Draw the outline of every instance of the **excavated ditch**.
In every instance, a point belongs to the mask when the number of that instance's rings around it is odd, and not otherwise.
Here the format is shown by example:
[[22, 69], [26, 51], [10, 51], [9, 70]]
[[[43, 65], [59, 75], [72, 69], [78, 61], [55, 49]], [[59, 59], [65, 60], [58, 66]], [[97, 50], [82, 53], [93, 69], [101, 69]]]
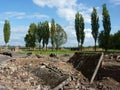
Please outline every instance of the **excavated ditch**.
[[99, 60], [101, 56], [101, 53], [96, 53], [98, 54], [94, 53], [75, 53], [68, 62], [72, 64], [74, 67], [75, 68], [80, 71], [81, 71], [83, 75], [89, 79], [89, 81], [90, 81], [92, 77], [97, 65], [98, 65]]
[[[102, 53], [76, 53], [70, 58], [71, 59], [67, 62], [72, 64], [74, 68], [81, 72], [82, 72], [82, 73], [85, 77], [89, 79], [89, 83], [93, 77], [94, 75], [93, 83], [94, 87], [99, 90], [99, 89], [102, 90], [119, 90], [120, 88], [120, 64], [116, 58], [120, 56], [119, 55], [118, 53], [114, 55], [115, 54], [108, 54], [108, 53], [103, 56], [103, 58], [101, 58]], [[95, 72], [96, 69], [96, 74], [94, 74]], [[100, 59], [101, 61], [99, 64]], [[98, 66], [100, 67], [97, 67]]]

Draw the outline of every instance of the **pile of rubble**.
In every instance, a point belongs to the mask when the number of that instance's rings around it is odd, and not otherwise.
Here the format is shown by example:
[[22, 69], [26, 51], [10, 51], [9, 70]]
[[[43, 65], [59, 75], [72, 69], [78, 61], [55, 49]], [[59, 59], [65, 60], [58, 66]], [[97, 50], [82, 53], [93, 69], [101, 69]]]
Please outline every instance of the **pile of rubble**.
[[[67, 90], [74, 89], [72, 90], [78, 89], [82, 89], [89, 88], [89, 83], [87, 79], [79, 72], [76, 70], [70, 65], [64, 61], [61, 61], [59, 57], [57, 59], [53, 57], [45, 56], [41, 56], [41, 58], [37, 58], [36, 55], [32, 55], [30, 59], [30, 56], [28, 57], [12, 59], [11, 60], [6, 62], [6, 63], [0, 65], [0, 90], [1, 88], [4, 90], [61, 90], [59, 89]], [[64, 54], [63, 57], [64, 59]]]
[[[29, 54], [22, 56], [19, 55], [15, 56], [17, 54], [12, 55], [6, 62], [7, 63], [1, 63], [0, 66], [0, 90], [102, 90], [119, 90], [120, 88], [120, 83], [117, 81], [111, 78], [105, 77], [101, 79], [97, 79], [91, 84], [90, 85], [90, 80], [91, 76], [90, 72], [88, 73], [87, 74], [89, 74], [90, 78], [85, 75], [86, 73], [82, 73], [86, 71], [88, 72], [89, 70], [87, 67], [90, 67], [90, 70], [94, 68], [96, 66], [91, 66], [97, 63], [95, 60], [100, 58], [101, 54], [86, 54], [76, 53], [73, 55], [67, 55], [69, 54], [61, 55], [57, 55], [53, 54], [49, 55], [38, 55], [30, 53]], [[93, 60], [93, 61], [92, 65], [89, 65], [90, 61], [88, 61], [88, 59]], [[100, 69], [95, 77], [99, 76], [98, 73], [100, 73]], [[88, 66], [85, 67], [83, 66], [87, 64]], [[83, 62], [86, 61], [86, 64]], [[93, 70], [92, 74], [94, 72]], [[104, 76], [103, 74], [102, 77]], [[115, 86], [110, 86], [113, 85]]]
[[118, 53], [116, 54], [112, 54], [112, 55], [107, 53], [107, 54], [104, 55], [100, 53], [80, 53], [78, 52], [73, 55], [68, 62], [72, 64], [78, 71], [82, 72], [82, 73], [90, 82], [94, 80], [94, 82], [92, 82], [93, 87], [98, 90], [119, 90], [120, 88], [120, 63], [118, 61], [119, 54]]

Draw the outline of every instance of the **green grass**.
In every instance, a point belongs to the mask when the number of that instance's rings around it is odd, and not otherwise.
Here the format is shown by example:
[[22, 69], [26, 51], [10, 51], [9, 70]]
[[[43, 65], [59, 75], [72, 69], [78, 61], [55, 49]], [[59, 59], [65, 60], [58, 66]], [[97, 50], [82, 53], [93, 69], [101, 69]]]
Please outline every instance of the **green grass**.
[[112, 49], [108, 50], [108, 52], [120, 52], [120, 50], [117, 50]]
[[47, 50], [22, 50], [22, 52], [20, 53], [24, 54], [28, 53], [39, 54], [52, 54], [50, 53], [59, 54], [72, 54], [76, 51], [66, 50], [68, 49], [64, 50], [55, 50], [53, 51], [49, 49], [50, 50], [45, 51]]
[[[35, 50], [30, 50], [24, 49], [26, 50], [21, 50], [23, 51], [19, 53], [24, 54], [30, 53], [37, 54], [39, 54], [48, 55], [52, 53], [55, 54], [74, 54], [76, 52], [81, 52], [79, 51], [72, 51], [68, 49], [60, 50], [56, 50], [52, 51], [51, 49], [46, 50], [48, 51], [44, 50], [37, 50], [39, 49]], [[120, 50], [108, 50], [108, 52], [120, 52]], [[94, 53], [94, 51], [83, 51], [83, 53]], [[95, 51], [98, 52], [104, 52], [104, 50], [100, 50], [102, 51]]]

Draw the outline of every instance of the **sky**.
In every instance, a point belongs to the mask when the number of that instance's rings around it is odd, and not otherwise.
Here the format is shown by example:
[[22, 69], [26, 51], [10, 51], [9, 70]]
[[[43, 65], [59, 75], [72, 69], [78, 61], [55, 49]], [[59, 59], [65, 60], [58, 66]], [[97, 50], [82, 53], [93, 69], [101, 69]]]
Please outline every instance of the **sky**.
[[102, 21], [102, 6], [105, 2], [106, 3], [108, 11], [109, 11], [111, 22], [111, 34], [113, 34], [120, 30], [120, 0], [0, 0], [0, 45], [4, 45], [5, 44], [4, 41], [3, 31], [4, 21], [7, 20], [10, 22], [11, 28], [11, 33], [10, 40], [8, 44], [14, 46], [23, 46], [25, 45], [24, 38], [27, 33], [29, 26], [31, 23], [35, 23], [42, 22], [46, 20], [50, 22], [51, 22], [51, 19], [54, 18], [56, 23], [60, 24], [66, 32], [68, 37], [67, 43], [63, 46], [70, 47], [75, 47], [78, 45], [77, 43], [74, 25], [75, 16], [76, 12], [78, 12], [82, 14], [84, 18], [85, 26], [85, 40], [83, 45], [86, 46], [93, 46], [94, 44], [94, 40], [91, 34], [91, 13], [94, 6], [97, 10], [97, 11], [99, 18], [99, 22], [100, 26], [99, 31], [103, 30]]

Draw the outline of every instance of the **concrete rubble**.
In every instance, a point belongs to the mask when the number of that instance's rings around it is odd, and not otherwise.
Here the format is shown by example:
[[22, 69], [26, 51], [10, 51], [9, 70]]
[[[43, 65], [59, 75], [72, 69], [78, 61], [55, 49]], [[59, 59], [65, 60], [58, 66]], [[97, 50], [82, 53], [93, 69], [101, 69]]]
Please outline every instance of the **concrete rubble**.
[[[89, 60], [87, 59], [94, 60], [99, 59], [100, 54], [91, 54], [93, 55], [86, 54], [86, 56], [82, 55], [84, 54], [76, 53], [78, 54], [70, 55], [58, 55], [54, 57], [55, 56], [43, 55], [34, 54], [24, 55], [20, 55], [14, 54], [13, 57], [9, 57], [9, 60], [6, 60], [6, 62], [0, 64], [0, 90], [119, 90], [120, 88], [120, 82], [111, 77], [109, 78], [106, 76], [101, 74], [101, 76], [99, 76], [99, 72], [100, 74], [103, 70], [104, 71], [102, 66], [100, 66], [100, 70], [99, 68], [97, 75], [96, 73], [95, 79], [91, 85], [90, 83], [90, 79], [92, 76], [87, 68], [87, 67], [91, 67], [90, 70], [93, 69], [91, 64], [90, 66], [89, 63], [85, 63], [89, 66], [84, 67], [84, 64], [79, 63], [82, 59], [84, 60], [83, 62]], [[88, 77], [84, 74], [89, 74]], [[103, 58], [108, 58], [107, 56]], [[97, 61], [93, 61], [94, 63]], [[107, 65], [103, 65], [104, 67]], [[113, 85], [115, 86], [111, 86], [111, 84]], [[119, 75], [119, 71], [118, 74], [116, 75]], [[92, 74], [94, 72], [93, 70]], [[119, 67], [118, 70], [120, 69]], [[1, 55], [0, 57], [1, 59]]]

